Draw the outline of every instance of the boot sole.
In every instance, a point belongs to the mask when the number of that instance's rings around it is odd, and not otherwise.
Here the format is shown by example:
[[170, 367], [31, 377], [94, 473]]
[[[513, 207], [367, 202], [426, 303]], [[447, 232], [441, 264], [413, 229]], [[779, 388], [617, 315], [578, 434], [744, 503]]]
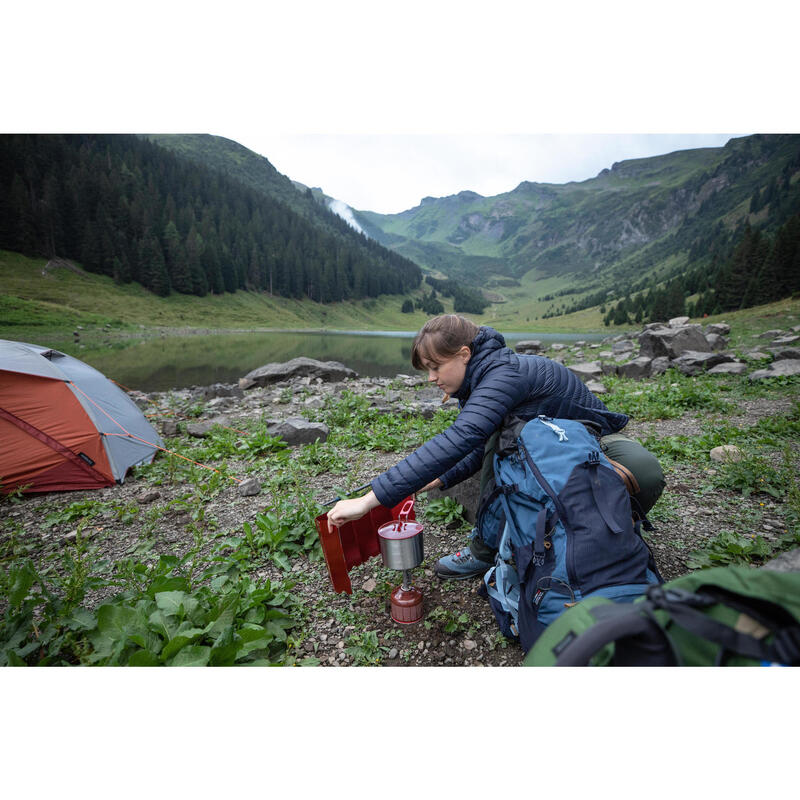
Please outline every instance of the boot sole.
[[485, 574], [486, 569], [479, 572], [467, 574], [443, 574], [435, 570], [434, 573], [439, 579], [446, 580], [465, 580], [471, 578], [483, 577], [481, 576]]

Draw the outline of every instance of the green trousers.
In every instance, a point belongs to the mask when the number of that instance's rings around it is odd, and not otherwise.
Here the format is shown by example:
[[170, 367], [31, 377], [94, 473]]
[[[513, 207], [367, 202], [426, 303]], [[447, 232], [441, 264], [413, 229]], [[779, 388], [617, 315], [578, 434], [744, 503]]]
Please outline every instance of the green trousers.
[[[664, 474], [656, 457], [637, 441], [621, 433], [614, 433], [600, 438], [600, 447], [608, 458], [621, 464], [631, 472], [639, 485], [639, 492], [633, 495], [645, 514], [652, 508], [664, 490], [665, 485]], [[481, 476], [481, 497], [486, 484], [493, 475], [493, 456], [496, 442], [500, 431], [494, 433], [487, 442], [484, 452]], [[495, 551], [489, 547], [476, 535], [470, 543], [471, 552], [480, 560], [494, 562]]]

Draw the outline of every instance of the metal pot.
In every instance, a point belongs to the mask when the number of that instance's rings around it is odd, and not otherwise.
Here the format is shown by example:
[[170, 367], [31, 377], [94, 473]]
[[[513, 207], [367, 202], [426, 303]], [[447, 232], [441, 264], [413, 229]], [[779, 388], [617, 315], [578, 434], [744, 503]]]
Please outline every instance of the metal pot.
[[413, 505], [413, 500], [409, 500], [400, 511], [399, 519], [383, 525], [378, 530], [378, 536], [383, 564], [391, 569], [400, 570], [410, 570], [420, 565], [424, 558], [423, 540], [422, 533], [423, 528], [421, 524], [415, 521], [408, 521], [408, 515]]

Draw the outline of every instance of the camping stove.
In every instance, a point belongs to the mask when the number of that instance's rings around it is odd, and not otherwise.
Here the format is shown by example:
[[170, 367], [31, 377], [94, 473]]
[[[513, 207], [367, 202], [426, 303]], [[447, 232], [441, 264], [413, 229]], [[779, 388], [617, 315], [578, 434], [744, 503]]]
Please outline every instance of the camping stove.
[[389, 568], [402, 571], [403, 577], [400, 586], [396, 587], [390, 597], [392, 620], [402, 624], [408, 624], [420, 621], [423, 615], [423, 597], [421, 591], [413, 586], [411, 580], [411, 571], [422, 563], [424, 557], [422, 529], [421, 523], [407, 520], [415, 501], [411, 498], [402, 506], [397, 519], [381, 526], [378, 530], [378, 536], [383, 564]]

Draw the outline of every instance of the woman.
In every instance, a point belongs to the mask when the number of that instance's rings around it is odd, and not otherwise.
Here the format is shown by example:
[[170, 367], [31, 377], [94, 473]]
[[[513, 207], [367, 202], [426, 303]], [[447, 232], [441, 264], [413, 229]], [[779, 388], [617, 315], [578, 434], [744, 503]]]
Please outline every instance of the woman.
[[[459, 401], [460, 413], [453, 424], [394, 466], [374, 479], [371, 491], [359, 498], [339, 501], [328, 513], [329, 522], [337, 526], [360, 517], [380, 504], [391, 508], [411, 493], [437, 488], [449, 488], [479, 471], [483, 462], [482, 485], [491, 471], [491, 453], [505, 417], [510, 414], [525, 420], [543, 415], [584, 421], [597, 431], [605, 455], [627, 468], [639, 484], [635, 497], [645, 514], [664, 490], [663, 474], [656, 458], [640, 444], [618, 432], [628, 423], [628, 416], [610, 411], [567, 367], [541, 356], [519, 355], [505, 345], [503, 336], [490, 327], [477, 325], [458, 315], [444, 315], [430, 319], [417, 334], [412, 349], [412, 363], [415, 369], [428, 371], [428, 380]], [[437, 561], [435, 572], [441, 578], [466, 578], [483, 574], [494, 562], [494, 552], [482, 542], [479, 531], [474, 531], [470, 546]]]

